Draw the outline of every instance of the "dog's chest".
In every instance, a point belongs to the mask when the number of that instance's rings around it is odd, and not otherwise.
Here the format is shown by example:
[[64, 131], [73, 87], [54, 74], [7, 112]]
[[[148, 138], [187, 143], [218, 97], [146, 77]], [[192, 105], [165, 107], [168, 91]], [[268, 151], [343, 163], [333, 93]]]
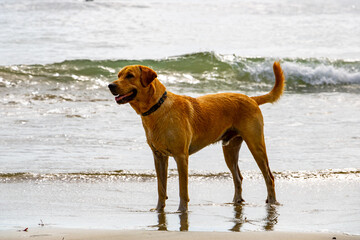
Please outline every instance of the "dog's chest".
[[149, 131], [151, 132], [146, 134], [147, 140], [147, 142], [153, 151], [159, 152], [165, 155], [171, 156], [173, 155], [172, 152], [171, 145], [167, 142], [165, 137], [161, 135], [155, 134], [154, 133], [154, 132]]
[[170, 151], [169, 151], [167, 142], [168, 134], [166, 130], [167, 129], [162, 128], [161, 126], [155, 125], [150, 126], [144, 125], [145, 132], [147, 140], [147, 142], [152, 149], [167, 155], [169, 155]]
[[145, 131], [147, 140], [147, 142], [154, 152], [155, 151], [156, 151], [169, 156], [173, 156], [174, 152], [175, 152], [179, 151], [176, 149], [180, 146], [178, 145], [183, 145], [182, 142], [182, 138], [183, 137], [179, 136], [178, 131], [176, 131], [171, 127], [163, 126], [165, 125], [161, 125], [159, 126], [155, 126], [147, 127], [149, 126], [144, 126]]

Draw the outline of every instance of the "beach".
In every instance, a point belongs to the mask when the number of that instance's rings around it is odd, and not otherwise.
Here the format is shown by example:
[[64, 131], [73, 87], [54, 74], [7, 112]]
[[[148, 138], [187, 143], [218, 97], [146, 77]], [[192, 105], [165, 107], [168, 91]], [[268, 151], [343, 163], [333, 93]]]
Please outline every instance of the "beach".
[[129, 240], [138, 239], [151, 240], [155, 239], [180, 240], [186, 239], [203, 240], [221, 239], [228, 240], [242, 239], [245, 240], [254, 240], [258, 239], [269, 240], [285, 240], [289, 239], [296, 240], [311, 240], [315, 239], [320, 240], [331, 240], [335, 239], [346, 240], [353, 240], [360, 239], [360, 236], [354, 236], [341, 234], [321, 233], [308, 233], [286, 232], [246, 232], [242, 233], [220, 232], [183, 232], [159, 231], [144, 231], [138, 230], [130, 231], [108, 230], [90, 230], [68, 229], [38, 229], [27, 232], [0, 231], [0, 240], [33, 239], [41, 239], [56, 240], [60, 239], [75, 240], [81, 239], [94, 240], [106, 239], [113, 240]]
[[[55, 0], [3, 0], [0, 4], [0, 119], [0, 239], [130, 239], [233, 238], [254, 239], [357, 239], [360, 235], [360, 87], [360, 6], [357, 0], [309, 1], [295, 2], [291, 0], [257, 1], [176, 1], [168, 0], [132, 1], [96, 0], [92, 1], [72, 0], [65, 1]], [[153, 68], [167, 91], [196, 98], [206, 94], [233, 92], [255, 97], [269, 92], [274, 84], [273, 61], [280, 61], [286, 80], [286, 89], [280, 100], [274, 104], [265, 104], [260, 107], [264, 118], [265, 139], [270, 168], [275, 178], [275, 189], [279, 205], [266, 205], [266, 188], [261, 172], [245, 144], [240, 148], [239, 165], [243, 178], [243, 205], [235, 206], [231, 203], [234, 193], [233, 180], [224, 160], [221, 143], [215, 143], [189, 157], [189, 211], [185, 213], [176, 212], [179, 203], [178, 176], [175, 160], [169, 158], [168, 197], [164, 213], [153, 212], [157, 202], [157, 185], [152, 152], [147, 143], [141, 119], [129, 104], [118, 106], [107, 86], [117, 78], [118, 71], [126, 65], [140, 64]]]
[[358, 234], [358, 200], [360, 196], [358, 191], [359, 181], [359, 172], [347, 172], [325, 171], [320, 174], [316, 172], [290, 173], [275, 173], [275, 179], [277, 195], [280, 205], [269, 205], [265, 204], [266, 190], [261, 174], [257, 171], [251, 172], [243, 171], [244, 180], [243, 185], [243, 196], [245, 203], [240, 206], [234, 206], [231, 202], [233, 195], [233, 186], [231, 177], [225, 172], [217, 176], [196, 172], [190, 172], [189, 185], [189, 212], [185, 213], [176, 212], [178, 205], [178, 178], [175, 170], [171, 170], [168, 182], [168, 196], [167, 205], [164, 213], [158, 213], [150, 210], [155, 207], [157, 195], [155, 172], [132, 174], [123, 173], [82, 175], [67, 174], [35, 176], [36, 180], [26, 180], [2, 183], [1, 192], [2, 229], [28, 229], [38, 228], [40, 224], [46, 227], [59, 228], [142, 230], [244, 232], [253, 231], [335, 232], [339, 233]]

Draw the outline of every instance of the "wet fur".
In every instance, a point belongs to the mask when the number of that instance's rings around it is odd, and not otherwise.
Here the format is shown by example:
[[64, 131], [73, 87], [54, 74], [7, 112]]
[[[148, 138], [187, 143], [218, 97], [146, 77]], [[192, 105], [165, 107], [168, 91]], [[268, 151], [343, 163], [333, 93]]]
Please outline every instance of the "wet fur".
[[[234, 203], [239, 205], [243, 201], [241, 184], [243, 179], [238, 166], [238, 160], [239, 152], [242, 142], [245, 141], [264, 177], [267, 188], [267, 203], [276, 203], [276, 199], [274, 183], [274, 178], [270, 170], [264, 141], [263, 118], [259, 105], [270, 102], [276, 102], [284, 91], [285, 79], [279, 63], [275, 62], [273, 66], [275, 77], [275, 85], [269, 93], [261, 96], [251, 97], [237, 93], [223, 93], [206, 95], [195, 98], [175, 94], [168, 91], [168, 97], [158, 110], [147, 116], [141, 116], [146, 135], [147, 141], [153, 153], [158, 183], [158, 198], [157, 211], [163, 211], [167, 197], [167, 179], [168, 157], [172, 156], [176, 160], [179, 176], [180, 202], [178, 211], [187, 211], [189, 199], [188, 192], [188, 159], [190, 155], [215, 142], [222, 141], [222, 145], [225, 161], [232, 174], [235, 188]], [[115, 95], [124, 95], [136, 89], [137, 94], [129, 103], [139, 115], [147, 111], [156, 104], [166, 90], [165, 86], [158, 80], [156, 72], [145, 66], [136, 65], [124, 67], [118, 74], [118, 79], [109, 85], [111, 92]]]

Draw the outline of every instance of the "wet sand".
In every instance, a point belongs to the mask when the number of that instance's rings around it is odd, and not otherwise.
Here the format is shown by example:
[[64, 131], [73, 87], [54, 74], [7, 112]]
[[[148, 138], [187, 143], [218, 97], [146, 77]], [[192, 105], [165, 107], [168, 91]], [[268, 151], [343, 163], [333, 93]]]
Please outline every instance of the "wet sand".
[[232, 179], [204, 179], [190, 178], [189, 190], [191, 198], [188, 214], [180, 214], [176, 212], [178, 205], [178, 181], [176, 177], [170, 178], [168, 182], [168, 199], [166, 208], [164, 213], [160, 214], [149, 210], [156, 204], [156, 179], [143, 181], [66, 182], [62, 181], [24, 182], [5, 183], [0, 185], [0, 230], [23, 229], [37, 229], [42, 222], [48, 228], [135, 230], [156, 230], [202, 232], [255, 232], [259, 231], [292, 232], [333, 232], [360, 235], [359, 229], [359, 179], [358, 175], [340, 174], [342, 175], [325, 178], [295, 179], [297, 180], [277, 179], [277, 194], [281, 205], [270, 206], [265, 203], [266, 189], [261, 178], [251, 179], [247, 174], [243, 185], [245, 202], [242, 206], [233, 206], [230, 202], [233, 196]]
[[0, 240], [30, 239], [35, 240], [39, 239], [56, 240], [77, 240], [81, 239], [92, 240], [104, 239], [111, 240], [119, 240], [124, 239], [128, 240], [137, 239], [160, 239], [158, 240], [164, 239], [171, 240], [175, 239], [180, 240], [184, 239], [203, 240], [219, 239], [228, 240], [236, 239], [249, 240], [255, 240], [259, 239], [266, 240], [311, 240], [315, 239], [320, 240], [329, 240], [333, 239], [342, 240], [351, 240], [360, 239], [360, 236], [349, 235], [334, 233], [310, 233], [288, 232], [243, 232], [239, 233], [231, 232], [186, 232], [164, 231], [127, 230], [106, 230], [72, 229], [50, 228], [37, 228], [35, 229], [28, 229], [27, 232], [19, 230], [10, 230], [0, 231]]

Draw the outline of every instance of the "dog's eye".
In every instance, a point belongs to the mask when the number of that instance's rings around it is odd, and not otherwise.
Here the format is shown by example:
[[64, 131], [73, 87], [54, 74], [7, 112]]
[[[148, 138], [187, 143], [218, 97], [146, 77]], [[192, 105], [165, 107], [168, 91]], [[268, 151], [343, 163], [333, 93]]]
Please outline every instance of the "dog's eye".
[[127, 79], [130, 79], [134, 77], [134, 75], [130, 73], [129, 72], [126, 76]]

